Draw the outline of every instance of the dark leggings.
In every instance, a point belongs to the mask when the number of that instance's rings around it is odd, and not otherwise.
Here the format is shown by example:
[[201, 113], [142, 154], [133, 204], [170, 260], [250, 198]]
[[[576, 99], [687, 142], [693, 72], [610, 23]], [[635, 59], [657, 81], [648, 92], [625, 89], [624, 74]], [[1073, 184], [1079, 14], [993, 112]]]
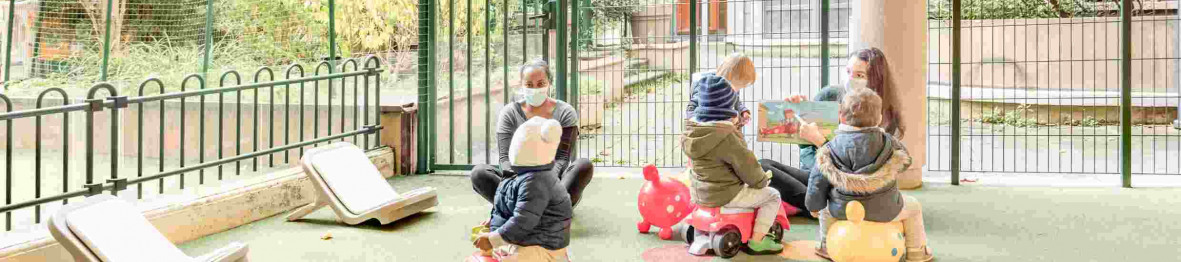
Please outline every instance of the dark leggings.
[[[593, 177], [593, 164], [587, 159], [584, 158], [576, 160], [567, 166], [565, 170], [559, 174], [560, 182], [570, 195], [572, 203], [572, 205], [578, 205], [581, 194]], [[473, 189], [480, 195], [489, 202], [493, 204], [496, 191], [500, 183], [505, 177], [510, 176], [512, 171], [503, 171], [489, 165], [476, 165], [470, 175]]]
[[[805, 203], [805, 199], [807, 191], [808, 173], [795, 167], [791, 167], [769, 159], [763, 159], [758, 161], [764, 171], [769, 170], [773, 173], [769, 186], [778, 190], [783, 201], [793, 206], [802, 210], [807, 210]], [[800, 212], [800, 216], [811, 216], [810, 212]]]

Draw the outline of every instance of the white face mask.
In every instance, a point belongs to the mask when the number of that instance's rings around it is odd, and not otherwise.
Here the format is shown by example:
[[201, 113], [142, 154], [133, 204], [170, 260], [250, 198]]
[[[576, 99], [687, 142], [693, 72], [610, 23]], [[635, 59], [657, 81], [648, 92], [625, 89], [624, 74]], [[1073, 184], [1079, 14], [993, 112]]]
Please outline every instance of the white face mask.
[[847, 84], [847, 88], [853, 89], [854, 88], [868, 88], [868, 80], [860, 78], [850, 78]]
[[529, 105], [535, 107], [541, 106], [547, 99], [547, 88], [522, 88], [518, 91], [521, 96], [521, 99]]

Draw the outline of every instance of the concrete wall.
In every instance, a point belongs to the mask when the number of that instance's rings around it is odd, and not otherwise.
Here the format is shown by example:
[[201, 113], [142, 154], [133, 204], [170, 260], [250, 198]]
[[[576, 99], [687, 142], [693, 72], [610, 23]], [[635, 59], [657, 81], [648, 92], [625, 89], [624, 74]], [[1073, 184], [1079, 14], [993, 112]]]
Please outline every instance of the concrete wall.
[[635, 58], [646, 59], [651, 67], [658, 68], [678, 69], [686, 67], [689, 63], [689, 41], [683, 41], [678, 43], [658, 44], [634, 45], [628, 52], [628, 57]]
[[[1120, 30], [1118, 18], [1075, 18], [1069, 19], [969, 20], [962, 22], [962, 82], [965, 86], [980, 87], [1091, 90], [1118, 90], [1120, 78]], [[1173, 71], [1179, 56], [1174, 49], [1176, 21], [1167, 21], [1173, 16], [1135, 17], [1133, 27], [1133, 90], [1139, 92], [1176, 92], [1173, 84], [1178, 80]], [[950, 21], [944, 22], [932, 22], [928, 40], [928, 56], [931, 62], [948, 63], [945, 65], [933, 65], [927, 76], [930, 81], [951, 83], [951, 38]]]

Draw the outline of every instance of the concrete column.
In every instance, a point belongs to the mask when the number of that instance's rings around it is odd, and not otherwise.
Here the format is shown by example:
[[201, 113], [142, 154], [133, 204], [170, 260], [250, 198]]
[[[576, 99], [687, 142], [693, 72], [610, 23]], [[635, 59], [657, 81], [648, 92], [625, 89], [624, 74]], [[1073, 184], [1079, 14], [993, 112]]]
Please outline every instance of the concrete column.
[[900, 4], [886, 5], [887, 0], [853, 0], [850, 21], [850, 51], [868, 47], [878, 47], [885, 53], [891, 66], [890, 70], [892, 74], [897, 94], [900, 100], [897, 105], [903, 118], [902, 124], [906, 129], [906, 133], [902, 140], [914, 160], [910, 169], [897, 179], [901, 189], [914, 189], [922, 186], [922, 174], [926, 167], [926, 110], [927, 41], [926, 4]]

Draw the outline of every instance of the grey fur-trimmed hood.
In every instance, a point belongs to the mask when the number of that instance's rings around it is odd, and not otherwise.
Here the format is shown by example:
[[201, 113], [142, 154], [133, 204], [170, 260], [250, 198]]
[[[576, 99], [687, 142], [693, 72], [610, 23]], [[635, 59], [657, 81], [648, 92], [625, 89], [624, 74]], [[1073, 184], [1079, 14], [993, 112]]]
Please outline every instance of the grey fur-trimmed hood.
[[[887, 162], [883, 164], [876, 170], [868, 174], [860, 174], [844, 172], [833, 163], [830, 149], [825, 146], [820, 146], [816, 156], [816, 167], [833, 186], [840, 191], [857, 194], [869, 194], [879, 191], [884, 188], [893, 186], [896, 182], [896, 176], [906, 170], [912, 163], [912, 159], [903, 147], [898, 147], [894, 148], [890, 158]], [[900, 141], [894, 141], [894, 143], [900, 143]]]

